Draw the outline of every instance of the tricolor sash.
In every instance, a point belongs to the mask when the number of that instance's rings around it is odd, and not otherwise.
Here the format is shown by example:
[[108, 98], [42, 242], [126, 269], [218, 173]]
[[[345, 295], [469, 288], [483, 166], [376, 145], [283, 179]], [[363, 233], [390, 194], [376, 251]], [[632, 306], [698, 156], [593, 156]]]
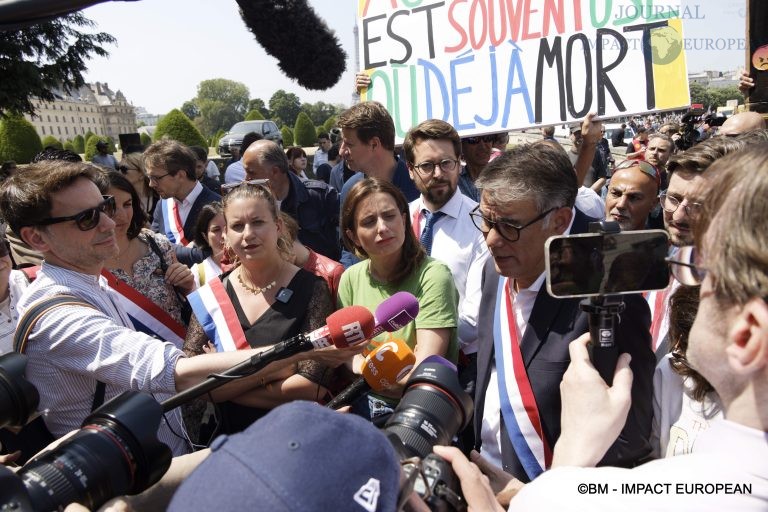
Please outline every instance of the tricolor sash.
[[186, 328], [163, 309], [126, 282], [119, 280], [108, 270], [102, 268], [102, 275], [106, 278], [110, 288], [115, 291], [121, 305], [128, 315], [136, 330], [150, 335], [162, 340], [171, 342], [179, 348], [183, 346], [186, 333]]
[[172, 198], [161, 200], [163, 210], [164, 228], [165, 233], [168, 239], [172, 242], [183, 246], [187, 246], [189, 242], [184, 235], [183, 225], [178, 210], [177, 202]]
[[192, 269], [193, 271], [195, 281], [198, 288], [206, 284], [209, 280], [222, 274], [223, 272], [222, 268], [216, 264], [212, 257], [208, 257], [202, 262], [194, 265]]
[[213, 342], [216, 347], [217, 351], [232, 351], [250, 348], [238, 319], [235, 309], [219, 277], [213, 277], [203, 286], [187, 296], [189, 302], [195, 315], [209, 339]]
[[535, 478], [551, 465], [552, 455], [548, 442], [544, 436], [538, 409], [524, 364], [519, 342], [520, 338], [515, 317], [509, 287], [511, 281], [507, 278], [500, 278], [497, 293], [497, 306], [494, 317], [494, 349], [499, 388], [501, 411], [511, 443], [526, 473], [531, 480]]

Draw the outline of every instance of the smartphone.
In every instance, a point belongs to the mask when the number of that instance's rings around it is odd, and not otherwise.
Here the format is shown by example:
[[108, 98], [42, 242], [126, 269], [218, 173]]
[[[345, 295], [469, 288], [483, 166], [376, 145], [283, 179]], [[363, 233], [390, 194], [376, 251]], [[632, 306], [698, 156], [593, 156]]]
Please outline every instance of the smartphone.
[[630, 294], [667, 288], [670, 278], [669, 267], [665, 260], [669, 245], [668, 234], [663, 230], [639, 230], [612, 234], [590, 233], [549, 237], [545, 245], [546, 283], [548, 292], [551, 296], [559, 298], [588, 297], [602, 295]]

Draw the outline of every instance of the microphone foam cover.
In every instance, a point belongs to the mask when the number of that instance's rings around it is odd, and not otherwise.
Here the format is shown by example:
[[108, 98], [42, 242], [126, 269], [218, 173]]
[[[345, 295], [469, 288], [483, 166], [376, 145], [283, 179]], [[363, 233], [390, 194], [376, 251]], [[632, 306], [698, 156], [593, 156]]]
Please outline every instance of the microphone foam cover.
[[419, 311], [419, 304], [417, 299], [413, 294], [403, 291], [399, 291], [380, 303], [375, 312], [376, 324], [382, 326], [386, 332], [393, 332], [402, 328], [415, 319]]
[[246, 25], [266, 52], [277, 59], [280, 69], [289, 77], [296, 80], [302, 87], [315, 90], [326, 90], [338, 82], [346, 68], [346, 55], [334, 33], [316, 13], [306, 0], [237, 0], [242, 18]]
[[404, 341], [399, 339], [392, 339], [380, 345], [366, 357], [362, 367], [362, 375], [374, 391], [380, 391], [391, 386], [406, 375], [413, 367], [415, 363], [415, 355]]
[[371, 337], [374, 326], [374, 319], [372, 314], [367, 308], [357, 305], [353, 305], [344, 308], [333, 313], [327, 318], [327, 324], [331, 341], [337, 348], [345, 348], [349, 346], [354, 346], [364, 342]]

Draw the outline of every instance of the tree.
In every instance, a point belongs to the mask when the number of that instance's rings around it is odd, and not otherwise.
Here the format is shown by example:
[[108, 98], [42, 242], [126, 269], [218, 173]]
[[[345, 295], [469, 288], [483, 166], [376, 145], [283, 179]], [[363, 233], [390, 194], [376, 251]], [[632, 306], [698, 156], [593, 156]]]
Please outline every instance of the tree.
[[85, 62], [94, 55], [107, 56], [108, 52], [101, 45], [114, 43], [115, 39], [107, 33], [82, 33], [79, 28], [92, 29], [95, 24], [81, 13], [75, 12], [15, 31], [0, 31], [0, 115], [27, 113], [31, 115], [35, 113], [32, 101], [35, 97], [47, 102], [54, 102], [54, 90], [61, 87], [68, 91], [85, 85], [83, 74], [87, 68]]
[[71, 141], [68, 141], [63, 144], [63, 149], [71, 151], [77, 153], [77, 152], [74, 145]]
[[316, 129], [312, 121], [305, 112], [300, 112], [297, 118], [294, 129], [294, 144], [304, 147], [312, 147], [317, 139]]
[[287, 125], [283, 125], [281, 129], [281, 136], [283, 140], [283, 146], [290, 146], [294, 145], [294, 136], [293, 132]]
[[49, 135], [43, 138], [42, 143], [43, 148], [50, 147], [54, 147], [58, 149], [63, 149], [63, 145], [61, 141], [52, 135]]
[[84, 159], [89, 162], [97, 152], [96, 147], [96, 143], [103, 139], [97, 135], [93, 134], [86, 139], [84, 154]]
[[271, 119], [271, 113], [268, 108], [266, 104], [261, 98], [250, 99], [248, 106], [249, 111], [253, 110], [257, 110], [262, 113], [265, 117], [265, 119]]
[[152, 142], [151, 138], [146, 132], [142, 132], [141, 134], [140, 132], [140, 140], [142, 145], [145, 146], [149, 146]]
[[90, 136], [96, 135], [89, 129], [84, 135], [84, 140], [87, 144], [87, 141], [92, 137]]
[[85, 151], [85, 138], [81, 135], [76, 135], [73, 139], [72, 143], [74, 147], [74, 151], [79, 154], [83, 154]]
[[298, 96], [280, 89], [273, 94], [269, 103], [269, 108], [272, 114], [272, 119], [279, 125], [286, 125], [291, 126], [295, 124], [297, 116], [301, 110], [301, 104]]
[[725, 107], [728, 100], [736, 99], [740, 103], [744, 103], [744, 97], [737, 87], [733, 86], [727, 87], [708, 88], [712, 103], [712, 109], [714, 110], [718, 107]]
[[226, 79], [219, 78], [200, 82], [196, 97], [193, 101], [199, 110], [202, 131], [209, 136], [219, 129], [228, 129], [235, 123], [243, 120], [249, 101], [249, 90], [244, 84]]
[[251, 110], [246, 114], [245, 119], [246, 121], [255, 120], [261, 120], [265, 119], [265, 118], [262, 113], [258, 110]]
[[199, 116], [200, 116], [200, 112], [198, 107], [194, 100], [188, 100], [182, 105], [181, 110], [189, 119], [193, 120]]
[[207, 147], [206, 140], [184, 113], [177, 109], [173, 109], [160, 121], [156, 127], [153, 138], [156, 141], [166, 138], [176, 140], [189, 146], [195, 145]]
[[21, 116], [13, 115], [9, 115], [0, 122], [0, 161], [12, 160], [19, 164], [25, 164], [30, 162], [33, 156], [42, 150], [42, 146], [41, 141], [32, 124]]
[[305, 103], [301, 106], [302, 110], [308, 114], [313, 123], [317, 126], [321, 125], [329, 118], [339, 113], [336, 106], [321, 101], [313, 104]]
[[325, 120], [323, 124], [323, 131], [326, 133], [330, 133], [331, 129], [336, 126], [337, 120], [337, 119], [336, 115], [334, 115]]

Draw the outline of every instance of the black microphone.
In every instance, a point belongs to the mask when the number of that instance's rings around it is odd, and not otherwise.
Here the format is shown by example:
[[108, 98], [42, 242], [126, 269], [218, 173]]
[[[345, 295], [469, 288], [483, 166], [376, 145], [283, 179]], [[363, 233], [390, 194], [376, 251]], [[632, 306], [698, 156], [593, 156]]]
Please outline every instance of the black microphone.
[[346, 55], [334, 33], [323, 20], [319, 18], [313, 9], [306, 0], [236, 0], [240, 8], [241, 17], [258, 42], [268, 53], [277, 59], [280, 69], [289, 77], [296, 80], [302, 87], [315, 90], [326, 90], [338, 82], [346, 68]]
[[302, 334], [280, 342], [269, 348], [252, 356], [243, 362], [219, 374], [211, 376], [200, 383], [165, 400], [162, 404], [165, 413], [222, 385], [231, 380], [253, 374], [274, 362], [302, 352], [333, 345], [340, 348], [357, 345], [364, 342], [370, 337], [374, 327], [374, 316], [363, 306], [352, 305], [335, 312], [328, 317], [326, 325], [307, 334]]

